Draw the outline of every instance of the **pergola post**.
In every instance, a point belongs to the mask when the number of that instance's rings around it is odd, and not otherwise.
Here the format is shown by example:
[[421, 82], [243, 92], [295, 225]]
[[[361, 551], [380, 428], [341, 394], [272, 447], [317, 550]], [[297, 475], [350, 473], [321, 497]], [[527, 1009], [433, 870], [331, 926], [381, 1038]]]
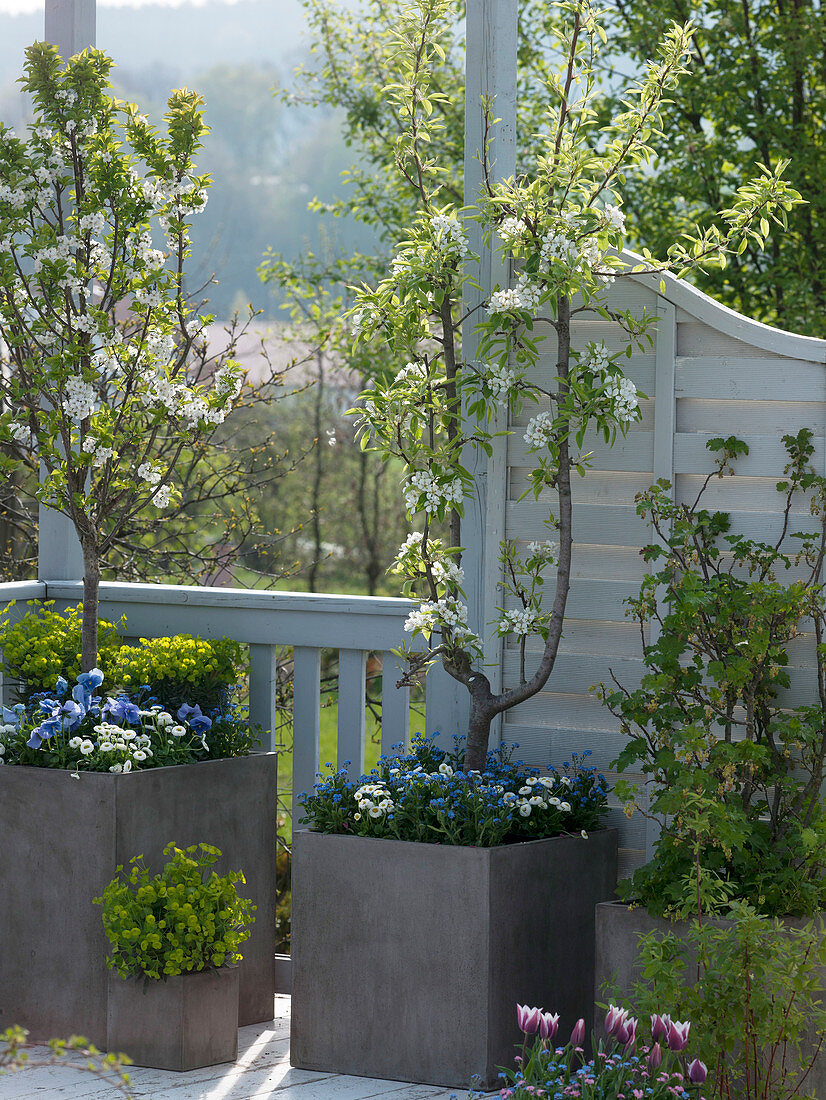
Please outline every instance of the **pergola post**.
[[[80, 545], [73, 525], [68, 517], [41, 504], [38, 510], [38, 579], [43, 580], [77, 580], [83, 576], [83, 559]], [[45, 0], [45, 17], [44, 40], [57, 46], [64, 61], [88, 46], [94, 46], [96, 37], [96, 0]]]
[[[464, 157], [464, 204], [475, 204], [483, 188], [485, 127], [483, 99], [489, 102], [496, 122], [488, 136], [488, 164], [492, 182], [514, 175], [516, 159], [516, 104], [518, 0], [468, 0], [466, 18], [465, 132]], [[463, 463], [474, 475], [478, 494], [466, 499], [461, 535], [469, 624], [484, 640], [484, 669], [495, 691], [501, 688], [501, 641], [488, 626], [500, 601], [499, 545], [504, 536], [507, 445], [506, 436], [492, 439], [493, 453], [489, 459], [480, 451], [469, 448]], [[470, 250], [480, 255], [479, 289], [466, 287], [463, 311], [475, 310], [463, 327], [463, 358], [467, 363], [475, 360], [479, 341], [475, 331], [481, 313], [477, 308], [496, 286], [508, 286], [509, 262], [494, 237], [486, 246], [479, 223], [467, 223]], [[428, 677], [428, 731], [449, 735], [467, 730], [469, 702], [467, 690], [437, 666]], [[507, 426], [504, 411], [491, 428], [494, 432]]]

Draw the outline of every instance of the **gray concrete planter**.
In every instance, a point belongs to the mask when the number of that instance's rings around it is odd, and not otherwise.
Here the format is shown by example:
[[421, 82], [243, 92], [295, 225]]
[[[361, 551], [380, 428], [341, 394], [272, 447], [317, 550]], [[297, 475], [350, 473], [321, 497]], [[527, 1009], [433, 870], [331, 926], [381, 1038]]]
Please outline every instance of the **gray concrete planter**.
[[512, 1065], [517, 1043], [516, 1002], [535, 1004], [561, 1013], [563, 1027], [592, 1016], [594, 906], [613, 895], [617, 866], [617, 832], [608, 830], [582, 837], [561, 837], [490, 848], [457, 847], [303, 832], [294, 835], [292, 873], [292, 983], [291, 1062], [295, 1067], [464, 1088], [476, 1074], [487, 1088], [497, 1085], [498, 1067]]
[[104, 933], [100, 907], [92, 904], [120, 865], [142, 853], [153, 873], [162, 869], [162, 848], [171, 841], [182, 847], [204, 841], [219, 847], [224, 855], [215, 867], [220, 874], [240, 867], [247, 880], [246, 893], [258, 907], [250, 938], [242, 947], [244, 960], [240, 967], [240, 1023], [247, 1024], [273, 1018], [275, 924], [276, 754], [257, 755], [126, 773], [81, 773], [77, 780], [68, 771], [20, 766], [0, 767], [0, 1030], [15, 1023], [28, 1029], [35, 1040], [79, 1034], [104, 1049], [107, 1041], [108, 941]]
[[238, 1042], [239, 967], [233, 966], [170, 977], [160, 981], [137, 978], [124, 979], [110, 971], [108, 986], [108, 1051], [127, 1053], [136, 1065], [175, 1071], [186, 1071], [237, 1060]]
[[[652, 932], [681, 936], [687, 933], [690, 922], [669, 920], [651, 915], [642, 907], [632, 908], [621, 902], [608, 902], [596, 906], [595, 999], [604, 1004], [606, 986], [616, 987], [620, 992], [629, 992], [642, 976], [638, 960], [638, 943], [640, 936]], [[805, 1082], [804, 1091], [826, 1099], [826, 1050], [821, 1050]], [[805, 925], [807, 921], [789, 918], [783, 922], [791, 927]], [[823, 974], [823, 988], [826, 995], [826, 974]], [[731, 922], [721, 920], [715, 923], [725, 925]], [[662, 1011], [669, 1011], [668, 1006], [662, 1006]]]

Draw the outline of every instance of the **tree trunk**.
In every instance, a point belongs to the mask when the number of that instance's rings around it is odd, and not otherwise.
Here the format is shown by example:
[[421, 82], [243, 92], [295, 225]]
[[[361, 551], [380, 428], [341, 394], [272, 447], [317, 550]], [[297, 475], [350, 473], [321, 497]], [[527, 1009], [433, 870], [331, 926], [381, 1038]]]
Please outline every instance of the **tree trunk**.
[[490, 704], [494, 701], [487, 677], [482, 674], [475, 674], [467, 686], [471, 694], [471, 702], [464, 758], [464, 772], [485, 770], [491, 723], [498, 710]]
[[101, 574], [100, 559], [95, 545], [83, 542], [84, 567], [81, 660], [81, 671], [87, 672], [97, 666], [97, 641], [99, 590]]

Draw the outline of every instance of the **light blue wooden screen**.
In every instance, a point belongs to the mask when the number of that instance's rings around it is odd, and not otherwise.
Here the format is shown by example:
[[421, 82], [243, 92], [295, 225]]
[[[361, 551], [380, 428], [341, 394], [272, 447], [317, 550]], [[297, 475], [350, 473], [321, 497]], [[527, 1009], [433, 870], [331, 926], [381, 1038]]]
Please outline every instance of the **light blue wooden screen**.
[[[814, 431], [817, 469], [826, 473], [826, 342], [782, 332], [742, 317], [681, 282], [667, 277], [661, 294], [659, 277], [643, 276], [618, 280], [608, 291], [609, 306], [654, 314], [659, 318], [653, 348], [631, 358], [623, 368], [648, 399], [641, 403], [642, 417], [612, 449], [597, 438], [586, 439], [583, 451], [594, 451], [593, 465], [584, 479], [574, 478], [574, 566], [565, 633], [556, 667], [543, 693], [506, 714], [502, 738], [519, 742], [526, 760], [556, 763], [585, 748], [593, 749], [593, 759], [606, 773], [624, 743], [616, 721], [588, 689], [614, 671], [624, 686], [635, 687], [643, 670], [638, 626], [625, 618], [625, 600], [637, 591], [646, 566], [638, 551], [653, 535], [635, 511], [634, 495], [660, 477], [672, 481], [677, 501], [693, 501], [703, 477], [714, 466], [704, 444], [712, 437], [735, 433], [749, 444], [750, 454], [736, 463], [736, 476], [712, 483], [708, 506], [731, 511], [735, 531], [769, 537], [781, 528], [776, 483], [786, 461], [781, 435], [808, 426]], [[506, 480], [498, 487], [503, 496], [506, 537], [526, 541], [548, 537], [543, 525], [554, 495], [538, 503], [531, 495], [520, 502], [531, 463], [523, 438], [524, 424], [536, 411], [527, 406], [508, 436]], [[628, 821], [616, 806], [611, 820], [621, 828], [621, 871], [639, 864], [651, 839], [640, 814]], [[573, 323], [574, 345], [603, 340], [612, 352], [626, 345], [622, 330], [615, 324], [581, 315]], [[792, 648], [792, 696], [798, 701], [813, 697], [813, 679], [804, 657], [810, 639], [799, 638]], [[555, 372], [555, 332], [540, 321], [537, 328], [546, 330], [547, 344], [537, 369], [537, 380], [549, 388]], [[501, 657], [505, 686], [519, 681], [518, 648], [507, 644]], [[790, 529], [811, 530], [813, 523], [803, 496], [795, 504]]]

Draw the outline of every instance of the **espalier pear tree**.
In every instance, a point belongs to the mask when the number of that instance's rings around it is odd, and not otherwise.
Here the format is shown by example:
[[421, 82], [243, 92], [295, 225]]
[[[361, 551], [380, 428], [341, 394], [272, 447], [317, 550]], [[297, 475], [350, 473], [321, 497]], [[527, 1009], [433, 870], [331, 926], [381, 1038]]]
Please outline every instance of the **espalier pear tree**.
[[114, 100], [108, 92], [111, 60], [93, 48], [71, 58], [64, 69], [55, 47], [39, 42], [29, 48], [22, 85], [33, 97], [35, 120], [24, 139], [0, 123], [0, 440], [4, 473], [34, 455], [42, 467], [38, 500], [72, 519], [84, 560], [82, 670], [89, 671], [96, 659], [98, 596], [102, 557], [118, 535], [143, 509], [162, 510], [177, 502], [176, 462], [222, 423], [242, 388], [240, 366], [228, 358], [203, 381], [192, 380], [191, 353], [206, 320], [190, 307], [184, 285], [190, 218], [206, 206], [208, 177], [196, 175], [194, 159], [205, 131], [201, 97], [187, 90], [174, 91], [169, 100], [165, 135], [158, 134], [134, 106]]
[[[787, 211], [801, 198], [781, 177], [786, 162], [758, 167], [756, 177], [736, 190], [717, 224], [676, 240], [661, 259], [644, 252], [640, 263], [630, 263], [621, 255], [625, 223], [622, 188], [624, 173], [652, 160], [664, 101], [685, 73], [692, 37], [692, 26], [671, 26], [614, 120], [600, 128], [593, 107], [597, 56], [606, 36], [590, 0], [562, 2], [558, 45], [565, 62], [546, 82], [547, 113], [531, 171], [488, 186], [476, 205], [462, 209], [445, 202], [446, 172], [431, 154], [445, 121], [440, 85], [433, 77], [450, 42], [449, 0], [418, 0], [399, 24], [395, 67], [399, 77], [384, 91], [395, 107], [399, 128], [396, 150], [397, 169], [417, 194], [418, 210], [384, 280], [361, 291], [354, 319], [361, 342], [385, 342], [407, 363], [390, 383], [375, 385], [361, 396], [362, 442], [404, 462], [404, 495], [409, 517], [421, 523], [400, 548], [394, 568], [405, 577], [405, 591], [419, 600], [405, 627], [427, 645], [424, 654], [404, 650], [416, 669], [436, 661], [471, 694], [465, 769], [483, 769], [492, 719], [541, 691], [553, 670], [561, 637], [571, 576], [573, 532], [572, 475], [585, 475], [589, 457], [583, 450], [586, 432], [597, 432], [609, 443], [639, 417], [640, 394], [622, 369], [622, 359], [650, 340], [656, 318], [611, 309], [605, 289], [614, 280], [642, 271], [683, 273], [693, 267], [724, 266], [728, 256], [765, 242], [771, 220], [785, 227]], [[495, 693], [481, 663], [483, 642], [470, 627], [464, 598], [460, 525], [464, 501], [475, 489], [466, 456], [470, 447], [490, 452], [493, 414], [502, 405], [514, 413], [527, 402], [535, 408], [524, 435], [534, 462], [529, 492], [556, 494], [556, 507], [547, 520], [551, 538], [521, 551], [513, 541], [501, 545], [502, 589], [510, 597], [490, 628], [521, 643], [521, 682]], [[510, 285], [494, 289], [478, 327], [480, 341], [475, 362], [463, 360], [459, 340], [463, 287], [474, 282], [478, 258], [469, 254], [464, 224], [480, 221], [487, 240], [510, 255], [515, 276]], [[622, 355], [593, 342], [578, 350], [571, 347], [571, 318], [590, 312], [621, 326], [629, 339]], [[546, 390], [531, 377], [539, 352], [533, 321], [540, 313], [554, 327], [557, 347], [556, 377]], [[525, 647], [532, 634], [545, 644], [534, 674], [525, 675]], [[434, 521], [448, 524], [448, 538], [434, 538]], [[480, 104], [491, 130], [495, 104]]]

